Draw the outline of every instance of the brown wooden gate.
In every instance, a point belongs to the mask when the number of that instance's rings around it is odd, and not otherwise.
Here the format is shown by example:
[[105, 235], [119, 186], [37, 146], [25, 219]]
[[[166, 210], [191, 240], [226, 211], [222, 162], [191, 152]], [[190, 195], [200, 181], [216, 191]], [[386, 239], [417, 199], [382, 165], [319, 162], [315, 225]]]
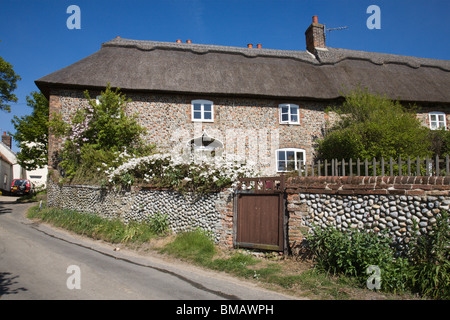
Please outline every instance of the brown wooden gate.
[[283, 251], [285, 239], [284, 226], [284, 177], [267, 177], [265, 178], [246, 178], [240, 179], [236, 192], [235, 229], [235, 247], [241, 247], [263, 249], [268, 250]]

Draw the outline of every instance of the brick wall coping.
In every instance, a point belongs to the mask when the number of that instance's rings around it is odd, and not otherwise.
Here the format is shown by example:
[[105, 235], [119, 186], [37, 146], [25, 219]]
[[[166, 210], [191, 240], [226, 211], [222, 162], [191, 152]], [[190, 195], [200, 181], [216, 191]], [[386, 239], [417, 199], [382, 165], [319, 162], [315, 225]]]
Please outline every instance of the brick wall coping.
[[390, 195], [440, 195], [445, 196], [450, 195], [450, 176], [443, 177], [429, 176], [350, 176], [339, 177], [335, 176], [327, 177], [292, 177], [287, 180], [286, 185], [286, 189], [288, 193], [317, 193], [350, 195], [355, 194]]

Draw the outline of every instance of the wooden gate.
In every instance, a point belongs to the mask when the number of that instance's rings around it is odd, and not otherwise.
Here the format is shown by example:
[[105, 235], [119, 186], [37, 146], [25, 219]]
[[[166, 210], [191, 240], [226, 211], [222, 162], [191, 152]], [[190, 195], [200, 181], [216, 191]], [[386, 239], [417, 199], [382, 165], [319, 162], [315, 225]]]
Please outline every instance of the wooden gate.
[[241, 247], [263, 249], [268, 250], [283, 251], [285, 247], [284, 208], [284, 177], [267, 177], [265, 178], [246, 178], [240, 179], [236, 192], [235, 223], [235, 247]]

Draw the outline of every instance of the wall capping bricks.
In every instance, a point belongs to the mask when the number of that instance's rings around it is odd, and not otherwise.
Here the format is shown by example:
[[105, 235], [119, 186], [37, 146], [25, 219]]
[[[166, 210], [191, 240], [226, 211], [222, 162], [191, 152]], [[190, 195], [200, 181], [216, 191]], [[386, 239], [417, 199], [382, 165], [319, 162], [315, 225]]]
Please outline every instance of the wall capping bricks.
[[351, 177], [345, 176], [343, 177], [331, 176], [329, 177], [292, 177], [287, 180], [286, 187], [288, 193], [299, 192], [350, 195], [354, 194], [403, 195], [450, 195], [450, 177], [422, 176], [379, 176], [375, 177], [371, 176], [363, 176]]

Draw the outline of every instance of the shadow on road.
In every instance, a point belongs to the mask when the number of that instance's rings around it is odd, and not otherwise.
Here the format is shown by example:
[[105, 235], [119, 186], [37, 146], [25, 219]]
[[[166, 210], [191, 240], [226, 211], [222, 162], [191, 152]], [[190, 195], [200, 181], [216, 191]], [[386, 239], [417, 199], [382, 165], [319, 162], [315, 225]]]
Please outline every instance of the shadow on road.
[[12, 212], [12, 207], [11, 209], [10, 205], [14, 205], [23, 203], [24, 202], [19, 202], [17, 201], [18, 197], [0, 195], [0, 215], [10, 213]]
[[7, 272], [0, 272], [0, 298], [4, 295], [16, 294], [22, 291], [27, 291], [27, 289], [22, 287], [16, 288], [12, 288], [19, 283], [15, 280], [20, 276], [13, 276], [11, 273]]
[[11, 213], [12, 211], [12, 209], [10, 208], [6, 208], [3, 203], [0, 202], [0, 215], [8, 213]]

